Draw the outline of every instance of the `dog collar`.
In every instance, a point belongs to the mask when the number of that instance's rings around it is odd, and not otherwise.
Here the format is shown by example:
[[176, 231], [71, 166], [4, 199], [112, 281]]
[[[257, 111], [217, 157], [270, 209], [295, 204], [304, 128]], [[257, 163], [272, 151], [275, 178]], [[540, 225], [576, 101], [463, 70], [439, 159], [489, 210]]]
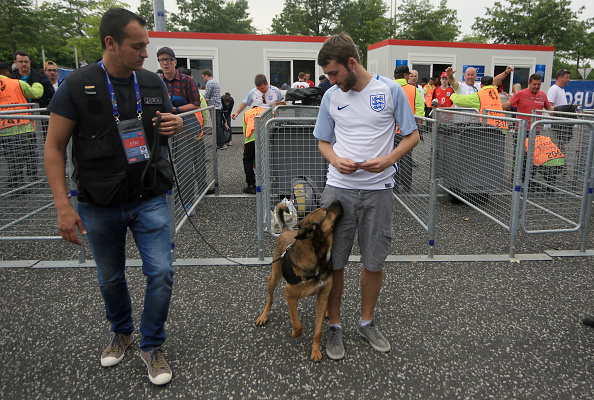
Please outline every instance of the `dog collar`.
[[296, 275], [293, 269], [292, 264], [293, 264], [290, 255], [292, 244], [286, 248], [285, 252], [281, 255], [282, 261], [282, 273], [284, 277], [288, 284], [295, 285], [301, 283], [305, 283], [310, 280], [319, 278], [323, 274], [328, 271], [323, 271], [318, 274], [309, 276], [300, 276]]

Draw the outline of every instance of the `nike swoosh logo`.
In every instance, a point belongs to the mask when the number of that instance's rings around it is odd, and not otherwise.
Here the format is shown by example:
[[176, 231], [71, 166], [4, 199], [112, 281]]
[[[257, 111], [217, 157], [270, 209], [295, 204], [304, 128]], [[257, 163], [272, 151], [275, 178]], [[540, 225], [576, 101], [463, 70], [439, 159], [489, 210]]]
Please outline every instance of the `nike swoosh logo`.
[[350, 105], [348, 105], [341, 107], [339, 106], [337, 107], [339, 111], [349, 106]]

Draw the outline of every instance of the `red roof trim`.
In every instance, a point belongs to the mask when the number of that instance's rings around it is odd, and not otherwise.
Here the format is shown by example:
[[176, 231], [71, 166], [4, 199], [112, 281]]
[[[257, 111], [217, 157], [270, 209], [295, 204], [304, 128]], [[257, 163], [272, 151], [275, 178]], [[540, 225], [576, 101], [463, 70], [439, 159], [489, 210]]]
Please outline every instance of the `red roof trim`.
[[304, 42], [323, 43], [328, 37], [306, 36], [271, 35], [230, 34], [218, 33], [181, 32], [161, 32], [149, 31], [149, 37], [154, 38], [187, 39], [220, 40], [232, 40], [255, 41], [297, 42]]
[[368, 46], [368, 51], [390, 45], [409, 46], [436, 47], [459, 48], [492, 49], [507, 50], [539, 51], [554, 51], [554, 46], [521, 45], [495, 44], [474, 43], [458, 42], [425, 41], [424, 41], [388, 39]]

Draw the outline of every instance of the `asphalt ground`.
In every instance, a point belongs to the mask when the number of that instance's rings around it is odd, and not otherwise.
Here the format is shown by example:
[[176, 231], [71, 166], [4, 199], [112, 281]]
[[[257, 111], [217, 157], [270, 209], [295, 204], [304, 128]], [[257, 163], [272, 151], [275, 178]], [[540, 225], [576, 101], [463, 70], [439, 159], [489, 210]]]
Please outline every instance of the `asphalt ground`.
[[[346, 358], [335, 362], [325, 356], [325, 330], [322, 339], [323, 361], [314, 364], [309, 360], [315, 319], [315, 298], [301, 300], [299, 310], [305, 333], [299, 339], [292, 339], [289, 315], [280, 284], [267, 326], [257, 328], [254, 323], [264, 307], [269, 266], [191, 265], [176, 266], [174, 290], [163, 349], [175, 376], [165, 388], [151, 385], [139, 355], [139, 334], [120, 365], [101, 369], [98, 357], [111, 338], [93, 267], [57, 268], [14, 267], [16, 260], [56, 261], [53, 266], [64, 266], [77, 257], [74, 247], [62, 242], [0, 242], [0, 362], [0, 399], [127, 399], [131, 398], [228, 399], [440, 399], [444, 398], [547, 399], [592, 398], [594, 391], [594, 330], [581, 324], [581, 318], [594, 312], [594, 290], [591, 257], [559, 257], [549, 250], [578, 250], [581, 233], [546, 235], [519, 235], [517, 253], [531, 256], [518, 261], [414, 261], [386, 263], [384, 286], [373, 318], [392, 344], [390, 353], [378, 353], [356, 333], [360, 303], [359, 284], [361, 264], [353, 262], [347, 266], [342, 311]], [[197, 217], [191, 217], [202, 234], [220, 253], [235, 258], [257, 257], [255, 196], [237, 196], [245, 184], [241, 164], [241, 137], [234, 134], [234, 145], [219, 153], [222, 198], [206, 197], [197, 207]], [[463, 204], [454, 205], [440, 197], [438, 208], [438, 228], [435, 255], [506, 255], [509, 250], [509, 233]], [[427, 235], [397, 203], [395, 212], [392, 254], [406, 256], [427, 254]], [[188, 224], [175, 240], [179, 260], [217, 258], [221, 256], [201, 240]], [[145, 282], [140, 268], [130, 267], [127, 274], [137, 324], [141, 316]], [[274, 240], [266, 235], [266, 255], [271, 257]], [[130, 240], [128, 255], [131, 260], [139, 257]], [[587, 249], [594, 249], [594, 239], [591, 233]]]

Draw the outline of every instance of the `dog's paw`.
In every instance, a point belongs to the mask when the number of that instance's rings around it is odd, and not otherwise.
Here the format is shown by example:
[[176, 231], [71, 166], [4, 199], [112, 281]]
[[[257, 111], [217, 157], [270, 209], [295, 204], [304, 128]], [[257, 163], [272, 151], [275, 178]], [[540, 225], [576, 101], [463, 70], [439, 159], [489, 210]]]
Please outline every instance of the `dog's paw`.
[[311, 358], [312, 361], [315, 362], [320, 362], [322, 358], [322, 355], [320, 350], [319, 348], [317, 349], [312, 349]]
[[262, 326], [266, 324], [267, 322], [267, 317], [266, 315], [262, 315], [256, 320], [255, 324], [258, 326]]
[[299, 328], [294, 328], [292, 331], [292, 335], [291, 333], [292, 338], [297, 338], [301, 336], [302, 334], [302, 327], [297, 327]]

